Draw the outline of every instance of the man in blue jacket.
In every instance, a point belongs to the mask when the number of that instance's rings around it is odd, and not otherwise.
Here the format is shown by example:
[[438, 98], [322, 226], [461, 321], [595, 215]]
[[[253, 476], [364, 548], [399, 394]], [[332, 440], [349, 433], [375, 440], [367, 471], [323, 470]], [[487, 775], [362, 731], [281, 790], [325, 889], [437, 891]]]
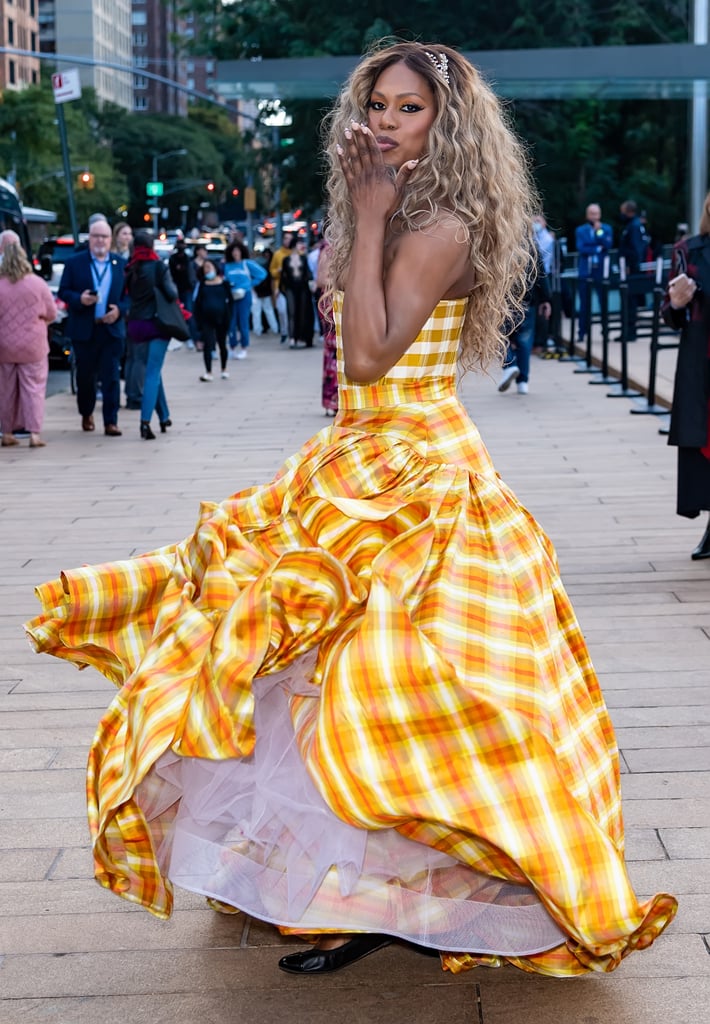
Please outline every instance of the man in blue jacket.
[[590, 296], [586, 281], [591, 278], [601, 300], [601, 283], [604, 272], [604, 259], [611, 249], [613, 242], [613, 232], [611, 226], [601, 221], [601, 207], [594, 203], [587, 206], [585, 223], [576, 228], [575, 236], [578, 259], [579, 304], [578, 333], [579, 341], [583, 341], [590, 329]]
[[97, 397], [96, 384], [98, 379], [102, 391], [104, 432], [107, 436], [122, 436], [117, 421], [120, 402], [120, 364], [125, 342], [125, 315], [127, 299], [124, 295], [124, 279], [125, 261], [111, 252], [111, 228], [106, 220], [94, 220], [89, 229], [88, 248], [67, 259], [57, 294], [68, 306], [67, 332], [71, 340], [76, 363], [78, 407], [84, 431], [93, 431], [95, 427], [93, 415]]

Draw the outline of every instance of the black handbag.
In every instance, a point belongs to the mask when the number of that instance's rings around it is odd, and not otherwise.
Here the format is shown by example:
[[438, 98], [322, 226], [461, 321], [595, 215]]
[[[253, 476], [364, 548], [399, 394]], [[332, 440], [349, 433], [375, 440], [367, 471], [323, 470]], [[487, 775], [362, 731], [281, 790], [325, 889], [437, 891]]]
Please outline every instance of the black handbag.
[[161, 337], [168, 339], [174, 338], [180, 341], [186, 341], [190, 336], [189, 328], [178, 301], [167, 298], [157, 280], [154, 289], [154, 294], [156, 307], [155, 320]]

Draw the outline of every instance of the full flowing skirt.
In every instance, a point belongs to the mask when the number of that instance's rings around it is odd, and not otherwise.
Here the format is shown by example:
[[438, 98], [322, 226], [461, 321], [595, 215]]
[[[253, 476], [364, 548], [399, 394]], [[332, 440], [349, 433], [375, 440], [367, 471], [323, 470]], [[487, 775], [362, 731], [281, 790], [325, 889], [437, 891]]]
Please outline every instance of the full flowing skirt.
[[173, 882], [303, 935], [327, 930], [384, 932], [440, 949], [448, 970], [509, 961], [526, 970], [557, 975], [612, 970], [629, 951], [649, 945], [674, 916], [676, 901], [663, 893], [639, 904], [624, 865], [617, 747], [610, 721], [548, 539], [495, 472], [480, 437], [454, 396], [419, 402], [415, 387], [398, 409], [346, 409], [291, 457], [272, 481], [202, 508], [196, 530], [181, 543], [134, 559], [75, 570], [37, 589], [43, 611], [27, 628], [38, 650], [96, 667], [121, 688], [99, 726], [89, 759], [88, 800], [98, 882], [164, 918], [172, 910]]

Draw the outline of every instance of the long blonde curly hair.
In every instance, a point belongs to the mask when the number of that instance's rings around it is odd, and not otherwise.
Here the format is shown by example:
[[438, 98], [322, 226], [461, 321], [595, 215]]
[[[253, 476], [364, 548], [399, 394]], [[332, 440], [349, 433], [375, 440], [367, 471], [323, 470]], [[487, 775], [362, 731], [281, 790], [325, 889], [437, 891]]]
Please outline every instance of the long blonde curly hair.
[[[453, 214], [461, 223], [463, 237], [468, 241], [475, 283], [470, 293], [459, 352], [461, 369], [484, 368], [505, 354], [505, 335], [522, 311], [523, 300], [533, 268], [532, 217], [539, 211], [523, 148], [511, 130], [498, 99], [474, 67], [453, 49], [439, 44], [382, 41], [356, 67], [324, 122], [324, 152], [328, 167], [328, 240], [331, 244], [333, 289], [340, 288], [347, 275], [354, 235], [354, 220], [348, 190], [335, 150], [351, 121], [367, 122], [370, 98], [377, 78], [386, 68], [401, 62], [426, 79], [434, 95], [437, 111], [430, 131], [428, 152], [423, 155], [403, 190], [401, 205], [390, 220], [393, 231], [427, 230], [443, 212]], [[434, 64], [429, 54], [447, 59], [448, 83]]]

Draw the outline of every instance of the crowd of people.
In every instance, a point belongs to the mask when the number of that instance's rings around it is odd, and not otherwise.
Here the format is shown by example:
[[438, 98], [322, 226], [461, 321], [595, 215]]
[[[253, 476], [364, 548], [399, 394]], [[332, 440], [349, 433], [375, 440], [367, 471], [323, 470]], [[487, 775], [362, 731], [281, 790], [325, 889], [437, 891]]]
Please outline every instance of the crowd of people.
[[[198, 242], [191, 252], [185, 239], [179, 237], [167, 262], [155, 252], [153, 233], [147, 229], [134, 230], [122, 220], [112, 227], [103, 213], [90, 216], [87, 241], [66, 261], [56, 295], [66, 308], [65, 332], [71, 341], [76, 372], [77, 404], [83, 432], [96, 430], [95, 409], [100, 397], [104, 435], [120, 438], [121, 378], [124, 382], [125, 409], [141, 411], [140, 436], [148, 441], [156, 438], [151, 422], [155, 413], [162, 433], [172, 426], [161, 368], [174, 333], [157, 328], [156, 290], [169, 302], [177, 303], [184, 316], [187, 348], [202, 352], [204, 368], [198, 380], [211, 383], [213, 359], [218, 352], [221, 379], [229, 379], [228, 358], [245, 359], [252, 335], [270, 331], [291, 348], [313, 348], [314, 336], [323, 340], [323, 408], [329, 416], [337, 410], [337, 384], [330, 317], [318, 308], [318, 299], [326, 293], [323, 285], [317, 290], [318, 263], [326, 242], [317, 239], [309, 251], [304, 238], [286, 232], [277, 251], [267, 248], [252, 257], [240, 232], [234, 232], [222, 253], [214, 253]], [[30, 433], [30, 447], [45, 447], [41, 435], [48, 370], [47, 327], [58, 318], [57, 304], [46, 282], [34, 272], [16, 233], [5, 230], [0, 239], [0, 359], [0, 425], [4, 448], [19, 445], [16, 433]]]

